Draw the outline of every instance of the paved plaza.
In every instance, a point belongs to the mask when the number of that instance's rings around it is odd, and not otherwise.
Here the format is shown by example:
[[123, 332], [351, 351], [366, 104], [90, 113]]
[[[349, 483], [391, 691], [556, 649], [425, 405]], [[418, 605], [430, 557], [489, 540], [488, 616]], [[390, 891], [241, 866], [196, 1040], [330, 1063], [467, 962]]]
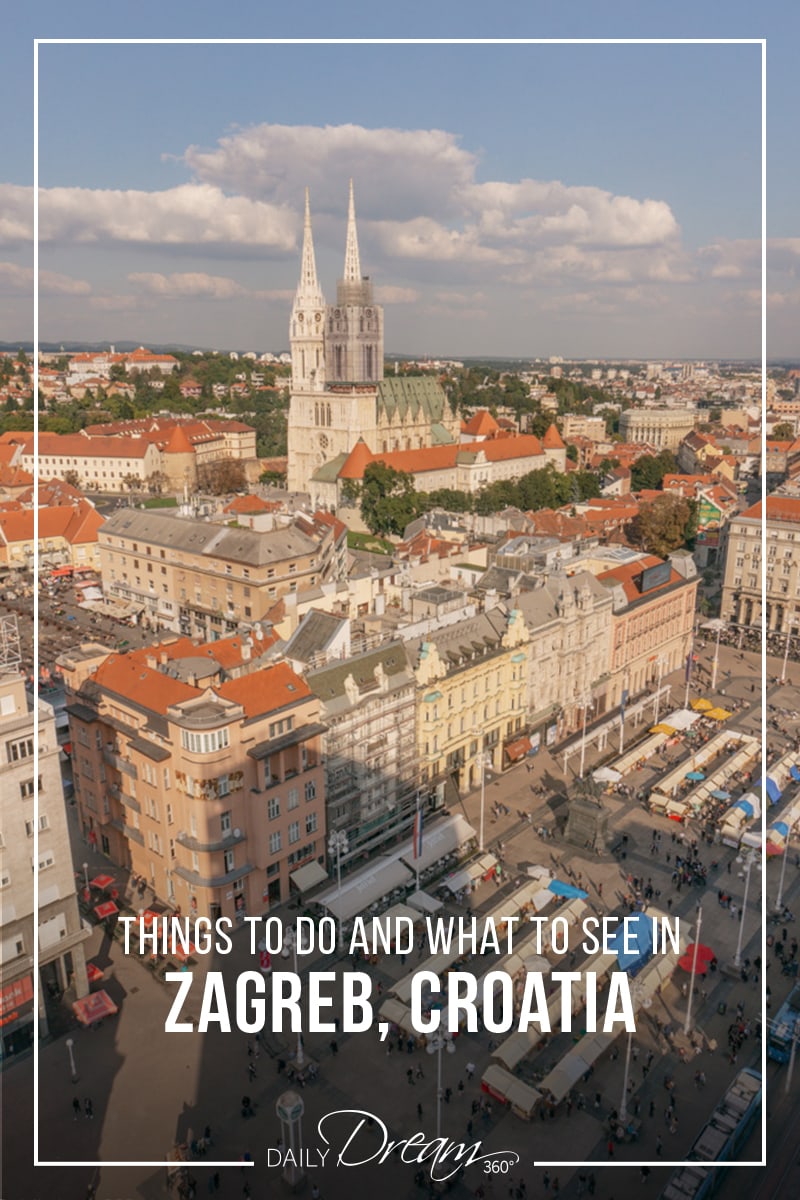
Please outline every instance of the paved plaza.
[[[482, 1141], [484, 1152], [507, 1149], [521, 1157], [508, 1176], [486, 1177], [473, 1165], [449, 1189], [454, 1200], [481, 1194], [499, 1200], [522, 1188], [527, 1197], [582, 1195], [581, 1175], [595, 1174], [595, 1196], [612, 1200], [634, 1193], [648, 1199], [659, 1195], [669, 1171], [656, 1169], [643, 1179], [638, 1168], [607, 1173], [607, 1165], [683, 1158], [735, 1071], [762, 1058], [758, 1021], [763, 980], [733, 978], [722, 969], [734, 956], [740, 925], [716, 899], [722, 889], [740, 910], [745, 886], [731, 848], [701, 843], [698, 853], [708, 873], [707, 888], [676, 888], [671, 879], [681, 831], [689, 841], [698, 831], [651, 815], [635, 796], [666, 769], [663, 759], [626, 778], [633, 794], [605, 796], [612, 831], [627, 838], [625, 854], [595, 856], [565, 844], [558, 831], [564, 812], [554, 800], [565, 783], [561, 761], [544, 752], [485, 786], [485, 844], [503, 859], [503, 880], [482, 882], [470, 899], [473, 912], [487, 912], [513, 891], [530, 864], [542, 864], [586, 887], [590, 912], [621, 915], [632, 875], [654, 887], [654, 903], [694, 925], [698, 900], [704, 896], [702, 941], [714, 948], [721, 968], [696, 985], [693, 1025], [715, 1049], [683, 1062], [663, 1029], [681, 1030], [687, 1006], [678, 971], [637, 1024], [627, 1110], [641, 1120], [640, 1140], [607, 1148], [609, 1115], [622, 1104], [626, 1038], [623, 1034], [574, 1091], [572, 1102], [526, 1123], [493, 1101], [489, 1111], [472, 1111], [484, 1098], [479, 1084], [500, 1034], [461, 1034], [453, 1054], [443, 1054], [442, 1134], [457, 1141]], [[109, 990], [121, 1012], [94, 1031], [71, 1031], [79, 1080], [73, 1088], [64, 1036], [47, 1043], [40, 1052], [39, 1158], [55, 1162], [163, 1160], [177, 1142], [190, 1146], [210, 1127], [213, 1145], [188, 1164], [199, 1197], [215, 1190], [209, 1160], [233, 1163], [252, 1155], [255, 1168], [218, 1167], [221, 1197], [284, 1195], [279, 1169], [267, 1167], [267, 1150], [278, 1145], [277, 1097], [289, 1086], [278, 1065], [296, 1052], [293, 1035], [268, 1033], [260, 1046], [243, 1034], [166, 1035], [162, 1028], [173, 992], [96, 927], [86, 954], [107, 969]], [[386, 1121], [391, 1137], [436, 1133], [436, 1055], [381, 1043], [376, 1033], [304, 1036], [304, 1053], [319, 1065], [319, 1077], [302, 1090], [304, 1144], [317, 1145], [316, 1120], [325, 1113], [360, 1108]], [[32, 1058], [26, 1058], [3, 1071], [6, 1200], [84, 1200], [91, 1184], [100, 1200], [165, 1197], [166, 1173], [162, 1167], [31, 1168]], [[419, 1168], [394, 1158], [384, 1166], [309, 1169], [306, 1194], [331, 1200], [363, 1194], [405, 1200], [430, 1194], [414, 1180]], [[759, 657], [722, 646], [713, 699], [739, 706], [727, 727], [760, 734]], [[800, 667], [789, 665], [795, 682], [768, 685], [769, 704], [785, 714], [767, 740], [775, 757], [796, 744], [800, 709]], [[558, 1034], [521, 1064], [521, 1077], [534, 1086], [574, 1043], [571, 1034]], [[393, 984], [418, 963], [416, 950], [406, 961], [384, 955], [371, 967], [375, 1013]], [[752, 961], [762, 953], [761, 880], [753, 879], [745, 915], [742, 956]], [[220, 968], [228, 978], [254, 967], [245, 930], [238, 930], [230, 957], [201, 960], [194, 976]], [[754, 1025], [734, 1065], [727, 1054], [727, 1029], [739, 1004]], [[766, 972], [774, 1012], [794, 982], [771, 963]], [[800, 907], [800, 874], [793, 851], [787, 863], [784, 896], [790, 908]], [[75, 862], [87, 861], [91, 872], [109, 864], [81, 841], [75, 826]], [[771, 1064], [779, 1131], [788, 1127], [787, 1110], [778, 1104], [786, 1069]], [[720, 1193], [724, 1199], [756, 1194], [734, 1171]], [[350, 958], [305, 959], [304, 966], [341, 972], [352, 969]], [[766, 897], [773, 904], [782, 859], [767, 863]], [[463, 814], [478, 828], [480, 794], [465, 798]], [[73, 1119], [74, 1097], [93, 1102], [94, 1117]], [[683, 705], [683, 677], [672, 677], [672, 709]], [[547, 1190], [541, 1161], [571, 1161], [576, 1166], [550, 1167]], [[255, 1117], [240, 1115], [243, 1095], [253, 1099]], [[586, 771], [598, 762], [595, 750], [587, 750]], [[781, 662], [769, 659], [769, 675], [780, 675]], [[782, 1152], [791, 1156], [792, 1144], [783, 1131]], [[478, 975], [493, 964], [488, 958], [474, 967]], [[680, 745], [669, 752], [678, 760], [688, 751]], [[749, 1152], [760, 1157], [757, 1139], [750, 1138]], [[378, 1145], [377, 1125], [364, 1133]], [[663, 835], [652, 854], [654, 828]], [[696, 1084], [696, 1071], [704, 1071], [705, 1087]], [[186, 1009], [196, 1019], [199, 1000]], [[466, 911], [451, 902], [448, 914]], [[700, 666], [710, 666], [708, 646]], [[635, 731], [626, 727], [626, 745]]]

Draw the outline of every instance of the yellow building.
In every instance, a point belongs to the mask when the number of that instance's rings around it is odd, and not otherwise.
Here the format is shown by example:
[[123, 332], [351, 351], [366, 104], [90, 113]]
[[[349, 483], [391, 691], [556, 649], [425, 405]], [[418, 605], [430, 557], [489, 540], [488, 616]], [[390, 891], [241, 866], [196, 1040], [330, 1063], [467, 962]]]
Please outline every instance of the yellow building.
[[460, 793], [480, 785], [482, 753], [486, 770], [503, 771], [516, 757], [515, 745], [526, 722], [528, 632], [520, 611], [498, 608], [444, 626], [408, 644], [417, 682], [417, 742], [421, 786], [434, 791], [442, 802], [455, 785]]

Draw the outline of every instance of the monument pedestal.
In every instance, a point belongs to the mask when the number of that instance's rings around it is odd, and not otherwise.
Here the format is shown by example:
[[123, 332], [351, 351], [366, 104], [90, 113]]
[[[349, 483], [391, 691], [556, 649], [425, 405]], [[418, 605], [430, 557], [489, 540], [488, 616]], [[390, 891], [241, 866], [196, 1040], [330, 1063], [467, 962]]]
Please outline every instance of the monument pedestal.
[[608, 828], [608, 812], [599, 801], [599, 793], [592, 781], [583, 779], [575, 781], [568, 791], [568, 815], [564, 835], [566, 842], [581, 849], [588, 850], [599, 855], [606, 853], [610, 843]]

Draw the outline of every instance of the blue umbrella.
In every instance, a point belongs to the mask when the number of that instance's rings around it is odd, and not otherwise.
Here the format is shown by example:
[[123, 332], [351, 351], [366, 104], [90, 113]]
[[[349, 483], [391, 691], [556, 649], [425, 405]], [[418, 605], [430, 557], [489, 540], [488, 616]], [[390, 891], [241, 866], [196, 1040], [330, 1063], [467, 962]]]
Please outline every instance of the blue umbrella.
[[775, 805], [781, 797], [781, 791], [776, 782], [771, 777], [767, 777], [766, 782], [766, 791], [770, 801]]
[[[653, 944], [653, 920], [642, 911], [625, 918], [618, 930], [608, 941], [609, 947], [617, 953], [618, 968], [634, 976], [652, 956]], [[629, 947], [634, 949], [626, 949], [626, 942]]]
[[740, 809], [749, 817], [753, 817], [754, 811], [752, 804], [746, 800], [741, 800], [733, 807]]
[[792, 779], [796, 781], [800, 781], [800, 771], [796, 765], [792, 765], [790, 769], [790, 775]]
[[554, 878], [549, 884], [547, 890], [551, 891], [555, 896], [566, 898], [587, 898], [588, 893], [573, 885]]
[[711, 797], [717, 799], [721, 800], [725, 800], [730, 799], [730, 793], [724, 790], [720, 789], [715, 789], [710, 793]]
[[692, 781], [700, 781], [706, 778], [703, 772], [697, 771], [692, 771], [686, 774], [685, 778]]
[[786, 838], [788, 838], [789, 830], [789, 825], [781, 820], [773, 824], [770, 828], [770, 832], [774, 830]]

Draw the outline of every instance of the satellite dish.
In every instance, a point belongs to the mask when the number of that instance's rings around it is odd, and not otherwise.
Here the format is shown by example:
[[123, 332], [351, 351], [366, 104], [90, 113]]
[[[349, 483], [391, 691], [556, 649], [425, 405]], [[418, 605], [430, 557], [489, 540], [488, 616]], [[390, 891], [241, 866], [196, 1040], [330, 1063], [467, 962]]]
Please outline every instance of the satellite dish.
[[259, 641], [263, 639], [263, 630], [257, 626], [254, 631], [255, 638]]
[[237, 838], [241, 836], [241, 830], [239, 827], [235, 827], [233, 831], [235, 837], [237, 837]]

